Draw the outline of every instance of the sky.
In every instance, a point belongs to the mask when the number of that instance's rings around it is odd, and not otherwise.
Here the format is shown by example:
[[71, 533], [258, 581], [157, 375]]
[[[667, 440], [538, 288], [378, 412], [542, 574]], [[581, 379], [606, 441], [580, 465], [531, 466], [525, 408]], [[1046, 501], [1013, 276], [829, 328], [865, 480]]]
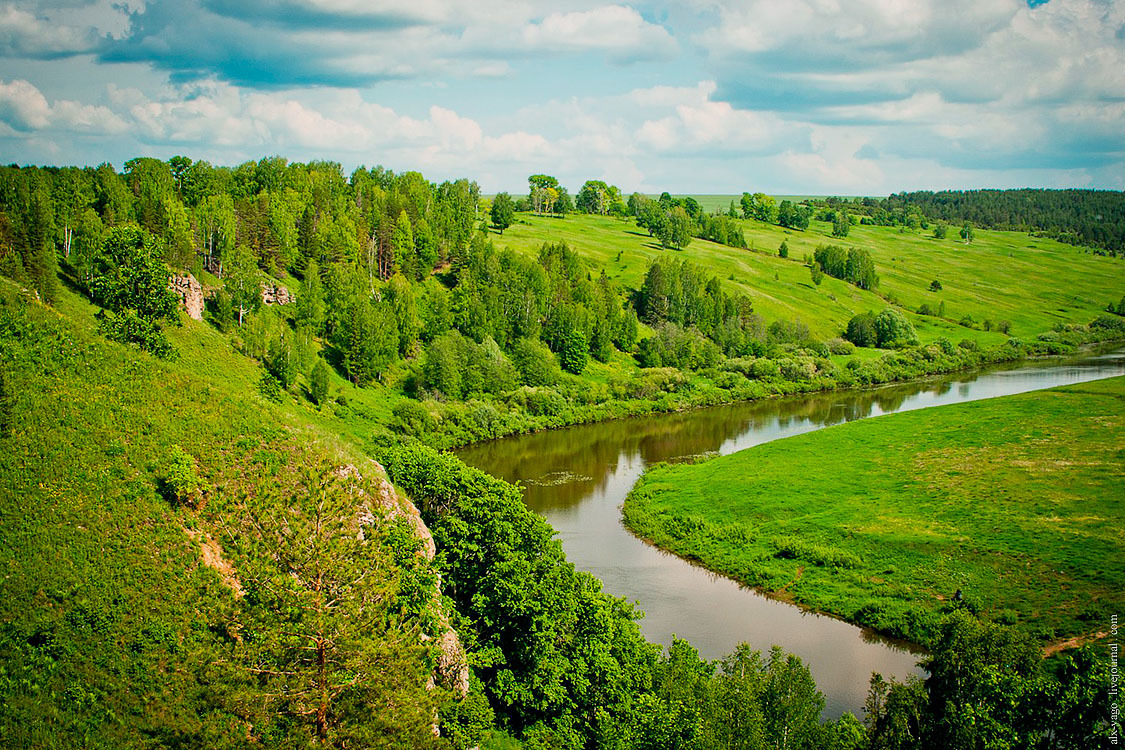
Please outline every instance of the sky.
[[431, 180], [474, 178], [485, 192], [526, 192], [528, 174], [551, 173], [574, 192], [588, 179], [601, 179], [631, 192], [883, 195], [904, 190], [1025, 186], [1125, 189], [1125, 0], [686, 0], [621, 4], [527, 0], [24, 0], [0, 3], [0, 163], [121, 166], [129, 157], [185, 155], [225, 166], [276, 154], [294, 161], [337, 160], [347, 173], [361, 165], [420, 171]]

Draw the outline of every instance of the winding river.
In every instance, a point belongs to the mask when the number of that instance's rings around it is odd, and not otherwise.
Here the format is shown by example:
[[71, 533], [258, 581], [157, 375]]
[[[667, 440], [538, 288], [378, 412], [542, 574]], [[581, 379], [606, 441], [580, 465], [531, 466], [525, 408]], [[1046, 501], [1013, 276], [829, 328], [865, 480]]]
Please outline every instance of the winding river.
[[690, 641], [706, 659], [724, 656], [742, 641], [764, 651], [775, 643], [805, 660], [826, 698], [825, 717], [834, 718], [848, 710], [860, 717], [870, 674], [874, 671], [901, 679], [920, 671], [915, 664], [919, 653], [908, 644], [893, 642], [856, 626], [777, 601], [642, 542], [623, 527], [619, 513], [623, 500], [648, 464], [707, 454], [728, 454], [759, 444], [840, 423], [889, 413], [995, 397], [1125, 374], [1125, 348], [1110, 353], [1067, 360], [1047, 360], [871, 389], [824, 393], [607, 422], [502, 439], [459, 450], [461, 459], [495, 476], [525, 485], [524, 502], [555, 527], [570, 562], [601, 579], [607, 592], [636, 602], [646, 615], [639, 623], [647, 639], [667, 645], [674, 634]]

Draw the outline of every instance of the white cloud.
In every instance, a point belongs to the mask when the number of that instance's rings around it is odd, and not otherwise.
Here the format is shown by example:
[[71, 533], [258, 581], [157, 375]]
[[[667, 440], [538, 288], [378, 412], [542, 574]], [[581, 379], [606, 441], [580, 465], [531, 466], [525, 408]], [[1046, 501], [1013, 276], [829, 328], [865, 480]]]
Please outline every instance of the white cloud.
[[50, 106], [40, 90], [26, 80], [17, 80], [9, 82], [0, 81], [0, 120], [19, 131], [30, 131], [45, 128], [50, 121]]
[[72, 26], [57, 19], [49, 19], [42, 15], [37, 15], [12, 5], [0, 6], [0, 55], [9, 56], [47, 57], [90, 51], [98, 43], [93, 28]]
[[769, 0], [721, 4], [718, 24], [698, 35], [702, 46], [718, 57], [770, 54], [804, 65], [827, 61], [844, 61], [864, 67], [963, 51], [978, 46], [994, 31], [1007, 25], [1025, 3], [1021, 0], [793, 0], [782, 3]]
[[541, 21], [527, 24], [522, 30], [521, 39], [526, 49], [563, 52], [603, 51], [612, 62], [623, 62], [668, 59], [676, 55], [677, 45], [670, 33], [661, 26], [647, 22], [634, 8], [617, 5], [582, 11], [551, 14]]

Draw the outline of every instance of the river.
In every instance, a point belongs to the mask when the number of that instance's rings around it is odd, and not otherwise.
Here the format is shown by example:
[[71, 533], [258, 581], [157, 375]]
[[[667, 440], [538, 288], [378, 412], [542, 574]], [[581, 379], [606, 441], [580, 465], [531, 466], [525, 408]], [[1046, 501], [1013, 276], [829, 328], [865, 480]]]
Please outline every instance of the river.
[[1110, 353], [1067, 360], [1046, 360], [870, 389], [822, 393], [605, 422], [507, 438], [464, 448], [457, 452], [464, 461], [504, 480], [523, 483], [525, 504], [545, 518], [557, 532], [568, 558], [576, 567], [599, 577], [608, 593], [636, 602], [645, 615], [639, 624], [648, 640], [668, 645], [673, 635], [689, 640], [705, 658], [715, 659], [732, 651], [740, 641], [765, 651], [774, 643], [799, 656], [808, 666], [826, 698], [825, 718], [834, 718], [848, 710], [860, 717], [870, 674], [874, 671], [901, 679], [917, 673], [918, 650], [833, 618], [818, 615], [768, 597], [642, 542], [622, 526], [620, 509], [625, 497], [648, 464], [710, 454], [725, 455], [763, 443], [843, 422], [897, 412], [1001, 396], [1125, 374], [1125, 348]]

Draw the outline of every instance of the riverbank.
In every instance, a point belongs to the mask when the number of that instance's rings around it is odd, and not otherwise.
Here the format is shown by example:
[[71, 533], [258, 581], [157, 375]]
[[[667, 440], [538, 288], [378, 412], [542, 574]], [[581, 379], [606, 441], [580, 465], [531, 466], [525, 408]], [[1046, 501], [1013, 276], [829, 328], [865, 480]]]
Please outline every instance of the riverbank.
[[969, 607], [992, 619], [1021, 626], [1045, 642], [1101, 629], [1125, 588], [1125, 565], [1117, 522], [1125, 482], [1119, 464], [1125, 379], [1116, 379], [896, 415], [844, 425], [695, 464], [657, 467], [647, 472], [625, 501], [624, 522], [633, 532], [667, 550], [793, 603], [922, 644], [930, 643], [941, 614], [956, 607]]
[[1089, 325], [1050, 330], [1027, 342], [1012, 338], [1002, 345], [982, 351], [966, 340], [957, 345], [948, 341], [887, 351], [873, 357], [827, 357], [800, 349], [777, 356], [726, 360], [719, 368], [690, 372], [669, 368], [650, 368], [608, 379], [605, 383], [562, 383], [558, 386], [522, 387], [501, 397], [454, 402], [424, 401], [397, 412], [391, 428], [398, 434], [440, 449], [451, 449], [505, 437], [598, 422], [780, 397], [898, 383], [974, 370], [988, 365], [1012, 363], [1043, 357], [1073, 355], [1090, 348], [1125, 343], [1125, 318], [1103, 315]]

